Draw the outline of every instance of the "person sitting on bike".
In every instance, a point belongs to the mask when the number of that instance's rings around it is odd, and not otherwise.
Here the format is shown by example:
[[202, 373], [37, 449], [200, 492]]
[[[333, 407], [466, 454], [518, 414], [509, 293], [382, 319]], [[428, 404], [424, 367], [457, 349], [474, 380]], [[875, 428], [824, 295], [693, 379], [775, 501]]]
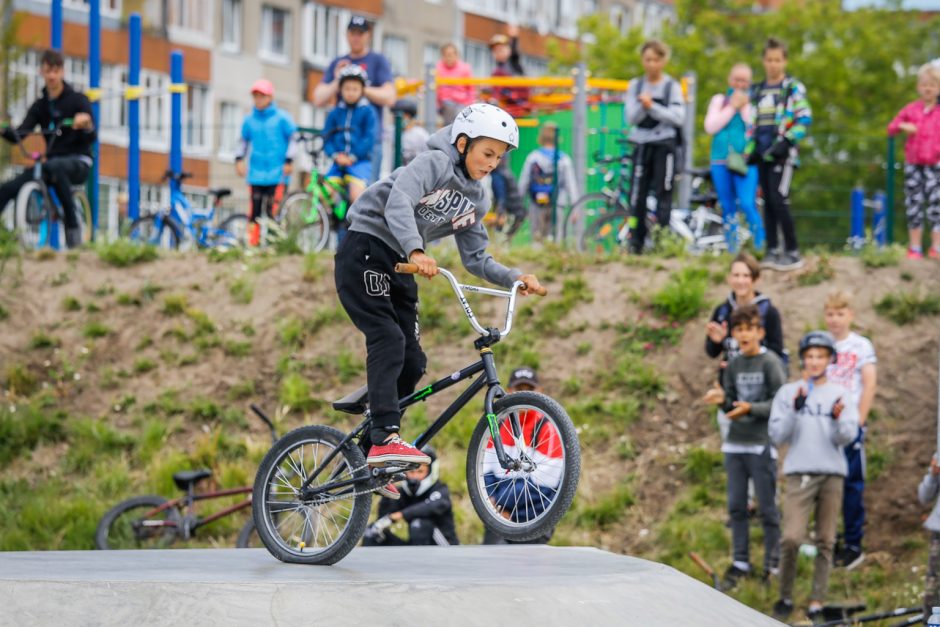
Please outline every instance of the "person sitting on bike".
[[[542, 289], [536, 277], [498, 263], [486, 249], [489, 241], [481, 220], [486, 211], [481, 180], [494, 169], [507, 151], [518, 146], [519, 130], [511, 115], [490, 104], [473, 104], [462, 110], [452, 125], [440, 129], [428, 141], [429, 150], [418, 155], [407, 167], [399, 168], [368, 188], [349, 210], [350, 229], [336, 253], [335, 278], [339, 300], [357, 328], [366, 336], [368, 397], [372, 420], [368, 463], [376, 467], [391, 463], [429, 463], [431, 458], [400, 438], [399, 398], [411, 393], [426, 369], [426, 357], [419, 344], [417, 284], [414, 275], [395, 273], [395, 264], [408, 261], [417, 266], [419, 275], [429, 278], [438, 273], [437, 262], [425, 252], [427, 243], [453, 234], [464, 266], [473, 274], [498, 285], [510, 287], [517, 279], [526, 284], [519, 292], [525, 294]], [[394, 493], [394, 485], [385, 488]]]
[[[544, 503], [550, 504], [561, 481], [561, 474], [549, 476], [538, 486], [533, 480], [518, 478], [506, 481], [507, 471], [500, 466], [494, 454], [486, 456], [487, 462], [484, 478], [487, 493], [493, 504], [501, 508], [503, 517], [514, 522], [525, 522], [537, 517], [543, 510], [543, 502], [531, 496], [524, 497], [527, 487], [529, 496], [544, 490], [547, 494]], [[519, 416], [524, 442], [532, 447], [531, 455], [536, 463], [561, 459], [563, 455], [563, 447], [557, 430], [546, 420], [541, 412], [530, 408]], [[532, 368], [524, 366], [514, 370], [510, 375], [507, 386], [507, 393], [530, 391], [538, 392], [542, 390], [536, 371]], [[545, 534], [530, 540], [520, 541], [506, 539], [488, 528], [484, 532], [483, 544], [547, 544], [555, 531], [550, 528]], [[500, 432], [507, 454], [519, 454], [507, 420], [501, 426]], [[517, 507], [520, 502], [530, 503], [532, 507], [522, 510]], [[491, 438], [486, 446], [490, 452], [495, 449]], [[542, 468], [551, 468], [554, 464], [541, 464]]]
[[[254, 103], [253, 111], [243, 120], [235, 164], [238, 177], [246, 177], [251, 190], [250, 226], [248, 236], [250, 246], [258, 246], [261, 228], [257, 223], [263, 212], [273, 220], [275, 196], [281, 183], [291, 176], [295, 145], [292, 139], [297, 128], [290, 115], [273, 104], [274, 86], [269, 80], [259, 79], [252, 85], [251, 92]], [[248, 159], [247, 169], [245, 162], [246, 155]]]
[[[354, 203], [365, 189], [372, 175], [371, 157], [375, 141], [376, 114], [370, 102], [364, 97], [365, 89], [369, 84], [368, 74], [360, 65], [348, 64], [339, 73], [339, 85], [340, 99], [328, 115], [323, 129], [324, 153], [333, 159], [333, 163], [326, 176], [347, 186], [350, 204]], [[345, 223], [337, 229], [339, 241], [344, 237], [346, 229]], [[344, 221], [346, 216], [336, 215], [337, 220]]]
[[[446, 546], [459, 544], [454, 521], [453, 508], [448, 487], [439, 478], [439, 462], [435, 451], [429, 444], [421, 449], [431, 458], [430, 464], [422, 464], [417, 468], [406, 473], [407, 481], [403, 484], [400, 498], [381, 498], [378, 508], [379, 518], [366, 529], [363, 546], [399, 546], [403, 545], [420, 546], [434, 545]], [[407, 541], [400, 538], [387, 529], [395, 523], [404, 520], [408, 525], [409, 532]]]
[[[15, 131], [9, 127], [3, 129], [2, 137], [11, 143], [33, 131], [38, 124], [43, 132], [53, 132], [54, 136], [46, 136], [48, 149], [42, 169], [43, 180], [55, 191], [63, 210], [67, 248], [79, 247], [82, 242], [81, 226], [72, 197], [72, 186], [85, 184], [93, 164], [92, 148], [96, 139], [96, 131], [90, 102], [85, 95], [76, 91], [64, 80], [64, 58], [58, 50], [46, 50], [40, 58], [40, 73], [45, 84], [41, 97], [30, 106], [23, 121]], [[0, 214], [10, 201], [14, 200], [22, 186], [33, 179], [33, 170], [29, 168], [0, 186]]]

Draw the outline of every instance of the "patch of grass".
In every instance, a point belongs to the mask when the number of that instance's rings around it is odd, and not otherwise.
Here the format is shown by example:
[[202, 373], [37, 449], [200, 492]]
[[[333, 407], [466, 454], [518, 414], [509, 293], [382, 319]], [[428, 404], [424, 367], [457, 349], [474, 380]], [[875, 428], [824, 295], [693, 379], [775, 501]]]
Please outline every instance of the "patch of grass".
[[27, 397], [35, 393], [39, 388], [39, 382], [37, 377], [27, 366], [20, 364], [14, 364], [7, 367], [4, 375], [6, 388], [15, 394]]
[[899, 325], [905, 325], [913, 322], [923, 316], [932, 316], [940, 314], [940, 296], [922, 289], [918, 291], [898, 292], [886, 295], [874, 305], [875, 311], [882, 316], [887, 318]]
[[577, 377], [570, 377], [562, 383], [561, 391], [564, 396], [575, 396], [581, 391], [581, 380]]
[[151, 371], [157, 368], [157, 364], [153, 359], [142, 357], [135, 360], [133, 370], [137, 374], [143, 374]]
[[829, 281], [836, 275], [829, 256], [824, 254], [820, 254], [814, 267], [798, 275], [797, 280], [798, 285], [806, 287], [820, 284]]
[[300, 347], [303, 341], [304, 333], [303, 321], [299, 318], [293, 316], [286, 319], [279, 325], [278, 330], [279, 338], [283, 346], [290, 348]]
[[137, 443], [136, 457], [141, 465], [148, 463], [152, 459], [155, 454], [163, 448], [166, 442], [168, 434], [168, 426], [161, 420], [151, 419], [145, 422], [140, 436]]
[[247, 337], [253, 337], [256, 332], [253, 326], [250, 322], [245, 322], [241, 327], [241, 333]]
[[176, 316], [184, 313], [188, 306], [188, 300], [185, 294], [171, 294], [164, 297], [162, 312], [168, 316]]
[[92, 339], [104, 337], [111, 333], [111, 329], [101, 321], [90, 321], [83, 329], [83, 336]]
[[234, 303], [246, 305], [253, 300], [254, 284], [248, 277], [241, 276], [229, 285], [229, 292]]
[[669, 282], [652, 297], [652, 306], [657, 313], [666, 317], [671, 321], [681, 323], [696, 318], [705, 307], [705, 291], [707, 286], [708, 270], [704, 268], [685, 267], [671, 276]]
[[702, 448], [693, 448], [687, 453], [685, 462], [684, 471], [691, 482], [695, 484], [707, 484], [714, 478], [716, 473], [721, 470], [723, 463], [723, 456], [720, 452], [712, 451]]
[[153, 301], [157, 293], [161, 292], [164, 289], [158, 285], [153, 283], [148, 280], [141, 288], [139, 292], [140, 298], [143, 301]]
[[136, 351], [141, 351], [153, 345], [153, 340], [151, 336], [147, 335], [142, 338], [138, 343], [135, 348]]
[[125, 306], [136, 306], [138, 307], [142, 305], [142, 301], [140, 297], [136, 296], [127, 293], [121, 292], [116, 297], [116, 301], [118, 305]]
[[9, 316], [9, 311], [5, 308], [1, 302], [0, 305], [0, 321], [6, 320]]
[[870, 244], [862, 248], [859, 257], [865, 266], [869, 268], [880, 268], [898, 265], [905, 252], [903, 246], [895, 245], [880, 247]]
[[45, 332], [40, 330], [35, 333], [30, 340], [28, 347], [33, 350], [52, 348], [56, 348], [61, 346], [61, 341], [57, 338], [48, 334]]
[[97, 288], [94, 292], [94, 296], [98, 298], [102, 298], [110, 295], [114, 293], [115, 289], [113, 285], [107, 282]]
[[279, 399], [281, 403], [295, 409], [303, 411], [311, 409], [316, 405], [316, 400], [312, 397], [310, 385], [306, 378], [301, 373], [291, 372], [286, 375], [282, 380], [279, 392]]
[[248, 356], [251, 352], [252, 346], [253, 346], [252, 342], [248, 341], [225, 340], [223, 343], [223, 350], [226, 355], [239, 358]]
[[592, 351], [593, 345], [589, 342], [583, 342], [579, 343], [576, 349], [576, 354], [579, 356], [583, 356], [587, 355]]
[[233, 247], [234, 248], [221, 249], [215, 248], [208, 251], [207, 256], [208, 260], [213, 263], [220, 263], [232, 261], [241, 261], [244, 257], [244, 252], [242, 249]]
[[636, 503], [636, 498], [629, 484], [629, 479], [619, 484], [590, 503], [579, 507], [575, 506], [574, 519], [576, 526], [589, 529], [597, 528], [604, 529], [621, 519], [627, 509]]
[[101, 309], [97, 304], [93, 302], [89, 302], [86, 306], [85, 308], [87, 313], [97, 313], [101, 311]]
[[345, 384], [357, 377], [365, 370], [365, 363], [356, 355], [349, 351], [343, 350], [336, 357], [336, 366], [340, 382]]
[[913, 274], [907, 271], [902, 271], [899, 276], [902, 281], [906, 282], [910, 282], [914, 280]]
[[302, 278], [304, 282], [314, 283], [318, 282], [325, 277], [328, 269], [323, 256], [316, 253], [309, 253], [304, 256], [303, 265], [303, 273]]
[[256, 395], [256, 384], [254, 380], [247, 380], [230, 386], [226, 396], [233, 401], [246, 399]]
[[159, 258], [159, 253], [156, 247], [148, 244], [142, 244], [126, 239], [119, 239], [108, 242], [103, 242], [95, 245], [96, 252], [102, 261], [112, 266], [125, 267], [136, 264], [153, 261]]
[[101, 456], [113, 454], [122, 451], [131, 449], [134, 444], [134, 437], [115, 430], [103, 420], [83, 419], [71, 419], [68, 424], [69, 440], [69, 447], [66, 456], [66, 467], [72, 471], [84, 472], [90, 469]]
[[222, 414], [222, 408], [214, 402], [206, 398], [200, 397], [193, 400], [190, 404], [187, 412], [192, 418], [200, 420], [207, 421], [218, 419]]
[[70, 275], [66, 272], [61, 272], [50, 280], [50, 286], [57, 287], [68, 284], [70, 280]]
[[162, 391], [154, 401], [145, 405], [143, 409], [144, 413], [149, 415], [156, 414], [163, 414], [169, 416], [181, 414], [186, 410], [185, 406], [180, 402], [177, 391], [171, 389]]
[[78, 299], [72, 296], [68, 296], [63, 299], [62, 303], [62, 307], [64, 311], [71, 312], [80, 311], [82, 308], [82, 306]]
[[61, 441], [65, 434], [65, 423], [67, 416], [65, 412], [56, 408], [56, 400], [50, 396], [43, 396], [27, 403], [15, 404], [5, 403], [0, 406], [0, 467], [3, 467], [18, 456], [33, 450], [38, 444]]
[[188, 308], [185, 312], [186, 316], [195, 323], [195, 328], [194, 332], [196, 336], [208, 335], [213, 333], [216, 331], [216, 327], [207, 314], [201, 310], [194, 308]]
[[875, 481], [894, 460], [894, 453], [892, 450], [883, 448], [876, 446], [872, 443], [867, 446], [866, 457], [866, 469], [868, 481]]

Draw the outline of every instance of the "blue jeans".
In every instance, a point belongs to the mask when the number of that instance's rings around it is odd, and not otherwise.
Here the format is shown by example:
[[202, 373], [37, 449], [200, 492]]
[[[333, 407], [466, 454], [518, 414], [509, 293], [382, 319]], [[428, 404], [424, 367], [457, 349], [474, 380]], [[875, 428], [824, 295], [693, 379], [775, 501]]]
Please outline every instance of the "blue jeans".
[[724, 163], [713, 163], [711, 166], [712, 180], [722, 208], [725, 227], [725, 234], [729, 252], [735, 253], [738, 249], [737, 228], [737, 212], [739, 208], [743, 212], [751, 232], [755, 249], [762, 249], [765, 244], [765, 234], [763, 224], [756, 207], [756, 195], [758, 183], [758, 174], [756, 166], [749, 166], [746, 176], [731, 172]]
[[860, 429], [859, 434], [854, 442], [848, 445], [844, 449], [848, 467], [848, 474], [845, 479], [843, 498], [843, 510], [844, 533], [843, 540], [845, 545], [861, 551], [863, 535], [863, 527], [865, 520], [865, 512], [863, 499], [865, 483], [865, 464], [864, 431]]

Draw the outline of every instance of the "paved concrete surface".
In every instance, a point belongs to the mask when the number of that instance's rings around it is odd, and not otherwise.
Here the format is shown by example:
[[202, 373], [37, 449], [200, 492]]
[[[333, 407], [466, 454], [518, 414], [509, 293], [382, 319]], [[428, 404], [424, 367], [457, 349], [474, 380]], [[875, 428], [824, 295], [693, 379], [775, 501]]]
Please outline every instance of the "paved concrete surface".
[[536, 546], [463, 546], [447, 548], [358, 548], [336, 566], [322, 567], [280, 564], [263, 549], [213, 549], [97, 552], [93, 551], [0, 553], [0, 626], [187, 625], [459, 626], [660, 626], [688, 625], [715, 627], [781, 625], [668, 566], [595, 549]]

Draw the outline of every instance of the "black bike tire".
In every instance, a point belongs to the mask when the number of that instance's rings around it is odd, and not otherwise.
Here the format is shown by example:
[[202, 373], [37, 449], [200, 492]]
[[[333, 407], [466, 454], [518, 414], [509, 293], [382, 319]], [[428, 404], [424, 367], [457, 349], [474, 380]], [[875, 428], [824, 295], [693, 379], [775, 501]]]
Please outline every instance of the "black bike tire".
[[[169, 229], [173, 237], [171, 244], [171, 249], [178, 250], [181, 244], [182, 236], [180, 228], [172, 218], [165, 218], [157, 241], [162, 243], [163, 229]], [[143, 224], [147, 222], [155, 222], [155, 215], [151, 214], [138, 218], [131, 223], [127, 230], [128, 237], [130, 238], [132, 233]], [[145, 244], [149, 244], [149, 242], [139, 242]], [[141, 241], [136, 239], [133, 241]]]
[[[106, 512], [97, 525], [95, 533], [95, 547], [100, 550], [110, 550], [114, 547], [109, 546], [108, 539], [113, 525], [120, 517], [130, 510], [145, 507], [156, 508], [166, 503], [167, 499], [157, 495], [146, 495], [131, 498], [119, 503]], [[170, 508], [165, 510], [168, 520], [179, 520], [179, 514], [176, 508]], [[176, 528], [170, 528], [167, 532], [168, 536], [172, 534], [174, 541], [177, 536]]]
[[[261, 541], [270, 553], [282, 562], [315, 565], [331, 565], [342, 559], [358, 544], [366, 529], [371, 506], [371, 493], [367, 492], [353, 498], [353, 504], [347, 523], [337, 539], [320, 552], [306, 555], [289, 552], [273, 536], [267, 524], [268, 518], [266, 492], [271, 480], [271, 476], [282, 460], [297, 444], [313, 441], [324, 441], [336, 446], [346, 436], [336, 428], [320, 425], [299, 427], [285, 435], [272, 446], [259, 465], [253, 488], [253, 520]], [[359, 469], [354, 476], [368, 478], [365, 456], [358, 445], [350, 441], [343, 451], [339, 453], [353, 469]], [[360, 491], [364, 486], [356, 484], [355, 488]]]
[[[288, 196], [282, 203], [277, 216], [278, 223], [287, 230], [288, 226], [288, 217], [292, 211], [292, 206], [297, 203], [301, 203], [301, 215], [307, 212], [313, 201], [312, 195], [308, 192], [298, 192]], [[319, 215], [321, 232], [314, 245], [311, 249], [304, 249], [303, 253], [313, 253], [322, 251], [327, 247], [330, 239], [331, 227], [330, 215], [320, 203], [316, 203], [316, 209]], [[308, 225], [303, 231], [315, 225]]]
[[[579, 250], [583, 250], [584, 236], [596, 221], [608, 214], [618, 211], [625, 211], [629, 209], [619, 199], [600, 192], [596, 192], [583, 195], [576, 202], [570, 206], [565, 214], [562, 235], [563, 241], [575, 240], [574, 243]], [[592, 202], [598, 202], [603, 204], [603, 208], [598, 216], [594, 217], [590, 222], [586, 222], [581, 233], [577, 232], [572, 222], [578, 211], [584, 212], [587, 205]]]
[[92, 229], [92, 219], [90, 202], [83, 189], [75, 188], [72, 193], [73, 201], [73, 205], [75, 208], [82, 233], [82, 243], [88, 243], [91, 241]]
[[[579, 249], [585, 252], [591, 252], [592, 246], [599, 238], [600, 233], [606, 225], [619, 220], [629, 220], [633, 213], [625, 209], [621, 209], [606, 214], [594, 222], [590, 227], [586, 228], [582, 236], [581, 243]], [[621, 243], [621, 247], [625, 250], [629, 245], [629, 236], [625, 241]]]
[[[233, 214], [225, 219], [220, 226], [220, 230], [229, 234], [233, 240], [237, 242], [239, 247], [243, 248], [248, 246], [247, 237], [239, 237], [238, 232], [233, 229], [233, 225], [239, 222], [243, 222], [247, 225], [249, 221], [248, 215], [240, 214]], [[247, 235], [247, 229], [244, 228], [240, 230]]]
[[472, 435], [468, 446], [466, 475], [469, 497], [477, 514], [485, 526], [503, 538], [519, 541], [531, 540], [545, 535], [551, 532], [571, 506], [579, 482], [581, 461], [580, 445], [575, 427], [563, 407], [555, 400], [541, 393], [525, 391], [506, 395], [494, 402], [494, 412], [498, 415], [515, 404], [535, 407], [552, 417], [559, 432], [565, 455], [565, 466], [557, 498], [548, 508], [547, 512], [532, 524], [524, 526], [504, 524], [502, 517], [495, 516], [489, 504], [489, 496], [481, 491], [477, 479], [479, 472], [477, 466], [479, 461], [475, 453], [479, 451], [484, 439], [491, 437], [487, 417], [481, 418]]
[[[41, 184], [36, 181], [27, 181], [18, 192], [14, 200], [15, 217], [14, 221], [15, 229], [19, 231], [19, 240], [22, 246], [30, 251], [39, 248], [41, 224], [46, 220], [48, 210], [45, 206], [49, 203], [48, 198]], [[31, 221], [28, 218], [31, 213], [29, 207], [32, 198], [38, 195], [44, 206], [40, 211], [40, 219]], [[56, 221], [56, 228], [60, 225]]]
[[252, 536], [258, 537], [253, 518], [250, 517], [240, 531], [236, 541], [236, 548], [252, 548]]

